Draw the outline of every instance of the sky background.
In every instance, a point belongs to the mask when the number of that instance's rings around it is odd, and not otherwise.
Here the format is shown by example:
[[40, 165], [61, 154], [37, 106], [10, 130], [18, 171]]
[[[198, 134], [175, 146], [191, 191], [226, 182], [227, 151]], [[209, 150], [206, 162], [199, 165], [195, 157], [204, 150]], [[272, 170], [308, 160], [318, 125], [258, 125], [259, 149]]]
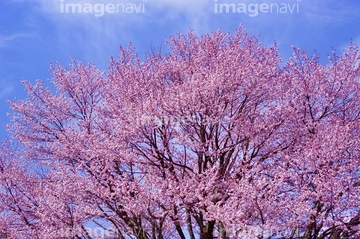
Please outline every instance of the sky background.
[[[85, 63], [92, 62], [102, 70], [106, 70], [111, 56], [118, 58], [120, 45], [127, 45], [132, 42], [140, 56], [152, 49], [159, 49], [171, 35], [178, 33], [187, 33], [191, 27], [199, 36], [220, 29], [224, 32], [233, 33], [241, 23], [247, 31], [258, 37], [265, 46], [271, 46], [276, 42], [279, 48], [281, 56], [285, 62], [292, 54], [291, 45], [301, 48], [311, 54], [315, 51], [319, 54], [323, 63], [327, 64], [327, 56], [334, 49], [340, 53], [348, 46], [351, 40], [360, 46], [360, 0], [339, 1], [333, 0], [0, 0], [0, 140], [6, 139], [7, 134], [3, 125], [9, 122], [6, 113], [10, 111], [6, 100], [23, 99], [27, 97], [20, 80], [26, 79], [34, 83], [37, 78], [46, 82], [52, 78], [49, 69], [50, 63], [58, 62], [64, 66], [69, 66], [72, 57]], [[98, 16], [94, 13], [66, 13], [60, 9], [69, 3], [91, 3], [94, 8], [96, 4], [131, 4], [139, 9], [139, 13], [115, 13], [105, 12], [103, 16]], [[276, 3], [280, 6], [287, 5], [287, 13], [263, 13], [259, 12], [257, 16], [250, 16], [249, 12], [245, 13], [215, 13], [215, 7], [222, 3], [231, 3], [248, 5]]]

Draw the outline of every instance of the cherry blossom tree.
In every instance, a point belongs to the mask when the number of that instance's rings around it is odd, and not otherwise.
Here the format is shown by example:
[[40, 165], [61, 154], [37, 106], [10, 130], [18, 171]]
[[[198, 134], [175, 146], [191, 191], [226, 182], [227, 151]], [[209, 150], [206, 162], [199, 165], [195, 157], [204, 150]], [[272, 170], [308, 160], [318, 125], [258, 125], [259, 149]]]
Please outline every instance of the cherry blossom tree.
[[57, 63], [51, 66], [56, 93], [48, 90], [40, 80], [34, 85], [24, 81], [28, 94], [28, 99], [9, 102], [14, 112], [11, 116], [12, 122], [8, 127], [17, 149], [11, 143], [3, 143], [0, 159], [0, 229], [10, 238], [136, 238], [141, 239], [192, 238], [208, 239], [217, 238], [358, 238], [360, 234], [360, 163], [360, 52], [353, 42], [341, 55], [334, 53], [329, 58], [330, 64], [322, 65], [317, 55], [309, 56], [303, 51], [294, 47], [294, 54], [283, 65], [276, 46], [266, 47], [240, 27], [234, 34], [225, 34], [219, 31], [199, 37], [192, 31], [172, 37], [168, 40], [169, 54], [152, 53], [141, 59], [132, 47], [120, 48], [120, 58], [111, 60], [107, 71], [102, 72], [91, 64], [86, 65], [74, 60], [69, 70]]

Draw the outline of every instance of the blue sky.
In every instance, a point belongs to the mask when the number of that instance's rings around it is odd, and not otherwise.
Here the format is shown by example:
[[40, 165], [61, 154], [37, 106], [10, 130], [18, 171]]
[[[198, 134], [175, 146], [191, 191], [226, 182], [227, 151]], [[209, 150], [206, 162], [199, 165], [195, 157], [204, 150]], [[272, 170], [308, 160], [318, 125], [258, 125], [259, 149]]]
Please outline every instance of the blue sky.
[[[26, 97], [24, 88], [19, 81], [24, 78], [32, 82], [38, 79], [46, 81], [50, 79], [49, 64], [56, 61], [68, 67], [72, 57], [85, 63], [92, 62], [102, 70], [106, 69], [111, 56], [117, 57], [119, 53], [119, 46], [132, 42], [140, 55], [152, 48], [159, 49], [168, 37], [179, 32], [186, 33], [191, 27], [197, 34], [204, 34], [221, 28], [223, 32], [233, 32], [241, 23], [252, 35], [259, 36], [264, 45], [270, 46], [276, 41], [282, 57], [286, 62], [292, 52], [291, 44], [304, 49], [311, 55], [315, 50], [320, 54], [322, 61], [326, 64], [326, 56], [334, 49], [340, 52], [347, 47], [351, 40], [360, 45], [360, 0], [339, 1], [333, 0], [1, 0], [0, 5], [0, 121], [2, 125], [9, 122], [5, 112], [11, 112], [5, 100], [21, 99]], [[71, 12], [72, 8], [66, 8], [69, 3], [80, 4], [82, 12], [91, 9], [93, 13]], [[244, 12], [226, 13], [225, 4], [234, 4]], [[287, 6], [278, 13], [273, 5], [272, 12], [267, 8], [273, 3], [280, 7]], [[6, 137], [5, 127], [0, 127], [0, 141]], [[134, 7], [133, 9], [127, 8], [128, 13], [123, 13], [120, 6]], [[116, 6], [119, 11], [115, 12], [112, 6]], [[102, 4], [105, 10], [101, 12]]]

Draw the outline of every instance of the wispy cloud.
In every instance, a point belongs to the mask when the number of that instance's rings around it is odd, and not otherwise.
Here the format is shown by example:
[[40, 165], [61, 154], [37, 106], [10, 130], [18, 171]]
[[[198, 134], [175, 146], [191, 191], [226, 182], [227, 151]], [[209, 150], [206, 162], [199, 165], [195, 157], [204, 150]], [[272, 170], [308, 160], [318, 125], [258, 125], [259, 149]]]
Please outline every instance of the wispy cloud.
[[11, 85], [7, 85], [1, 84], [0, 91], [0, 99], [6, 98], [9, 95], [13, 92], [13, 86]]
[[152, 4], [152, 8], [163, 13], [161, 18], [159, 20], [164, 22], [181, 18], [181, 21], [178, 21], [178, 25], [174, 26], [182, 31], [187, 30], [189, 25], [195, 30], [199, 30], [208, 31], [212, 23], [211, 18], [213, 11], [213, 1], [205, 0], [199, 0], [195, 1], [191, 0], [159, 0], [150, 2]]
[[[94, 6], [97, 4], [133, 4], [145, 11], [140, 14], [124, 14], [120, 13], [116, 14], [105, 14], [104, 18], [109, 17], [108, 19], [102, 19], [100, 20], [92, 14], [60, 14], [61, 8], [64, 7], [68, 0], [59, 1], [61, 0], [30, 0], [37, 2], [37, 10], [44, 13], [45, 17], [49, 18], [55, 23], [59, 25], [71, 24], [74, 25], [91, 26], [89, 27], [96, 30], [103, 27], [96, 25], [99, 22], [105, 23], [107, 28], [116, 28], [120, 27], [125, 28], [130, 25], [137, 24], [157, 24], [162, 23], [166, 24], [170, 21], [178, 20], [179, 26], [198, 25], [200, 28], [206, 26], [210, 21], [209, 15], [213, 8], [212, 2], [207, 0], [199, 0], [195, 1], [191, 0], [85, 0], [70, 1], [71, 3], [84, 4], [85, 2]], [[24, 1], [31, 1], [29, 0], [21, 0]]]
[[10, 43], [20, 38], [25, 38], [33, 36], [30, 34], [21, 33], [17, 33], [15, 34], [3, 36], [0, 35], [0, 48], [4, 48], [8, 46], [9, 44]]
[[352, 4], [351, 2], [347, 2], [331, 0], [318, 0], [316, 1], [310, 1], [305, 3], [307, 4], [302, 4], [302, 10], [306, 16], [306, 20], [312, 22], [312, 24], [322, 25], [327, 24], [343, 24], [347, 22], [351, 22], [354, 18], [358, 18], [359, 12], [360, 12], [360, 8], [358, 4]]
[[[263, 42], [267, 45], [272, 45], [275, 39], [281, 48], [287, 49], [289, 45], [306, 37], [311, 34], [315, 36], [318, 32], [310, 32], [306, 30], [307, 35], [300, 31], [296, 32], [295, 30], [300, 25], [307, 29], [312, 29], [304, 26], [317, 26], [321, 27], [331, 25], [351, 23], [352, 19], [358, 17], [357, 14], [360, 10], [355, 10], [351, 4], [333, 0], [272, 0], [271, 3], [287, 4], [291, 6], [298, 4], [300, 13], [288, 14], [260, 14], [254, 18], [244, 14], [214, 14], [214, 0], [88, 0], [10, 0], [14, 2], [30, 3], [31, 10], [49, 21], [53, 31], [57, 36], [55, 45], [60, 49], [64, 49], [64, 55], [72, 55], [71, 49], [77, 49], [77, 53], [82, 52], [86, 59], [98, 59], [98, 62], [107, 62], [111, 53], [117, 52], [118, 45], [127, 43], [131, 40], [140, 42], [144, 45], [149, 45], [148, 41], [155, 39], [157, 34], [163, 37], [162, 42], [175, 32], [187, 32], [190, 27], [200, 34], [215, 30], [220, 27], [225, 31], [232, 31], [242, 23], [252, 34], [261, 35]], [[101, 17], [97, 17], [92, 14], [84, 14], [60, 13], [61, 3], [90, 3], [94, 4], [99, 3], [103, 4], [112, 3], [132, 3], [145, 5], [145, 14], [106, 14]], [[218, 2], [255, 3], [251, 0], [218, 0]], [[6, 42], [0, 38], [0, 47]], [[258, 4], [268, 0], [257, 0]], [[160, 42], [155, 42], [155, 47], [159, 46]]]
[[173, 0], [171, 1], [167, 0], [159, 0], [155, 1], [149, 2], [151, 1], [148, 2], [156, 7], [165, 8], [170, 12], [184, 12], [189, 15], [196, 13], [204, 12], [204, 9], [208, 8], [212, 2], [207, 0], [199, 0], [195, 1], [191, 0]]
[[[64, 55], [72, 55], [71, 49], [74, 49], [77, 44], [77, 55], [80, 51], [88, 59], [96, 59], [103, 62], [108, 62], [111, 52], [117, 54], [118, 48], [120, 44], [126, 45], [130, 40], [136, 44], [137, 43], [150, 46], [153, 42], [157, 48], [161, 43], [153, 41], [156, 36], [156, 31], [166, 35], [169, 31], [169, 35], [175, 33], [172, 31], [181, 32], [186, 32], [190, 27], [196, 30], [199, 29], [204, 32], [210, 31], [210, 14], [213, 7], [211, 1], [205, 0], [199, 0], [195, 1], [191, 0], [71, 0], [20, 0], [28, 3], [32, 2], [30, 11], [32, 11], [43, 18], [48, 20], [52, 27], [52, 31], [57, 35], [55, 45], [59, 48], [64, 50]], [[121, 13], [114, 14], [106, 13], [102, 16], [98, 17], [93, 13], [61, 13], [61, 7], [66, 3], [73, 3], [82, 4], [86, 3], [95, 4], [105, 4], [132, 3], [137, 6], [144, 5], [144, 12], [131, 14]], [[161, 42], [164, 42], [166, 36], [162, 36]], [[170, 21], [172, 26], [168, 27]]]

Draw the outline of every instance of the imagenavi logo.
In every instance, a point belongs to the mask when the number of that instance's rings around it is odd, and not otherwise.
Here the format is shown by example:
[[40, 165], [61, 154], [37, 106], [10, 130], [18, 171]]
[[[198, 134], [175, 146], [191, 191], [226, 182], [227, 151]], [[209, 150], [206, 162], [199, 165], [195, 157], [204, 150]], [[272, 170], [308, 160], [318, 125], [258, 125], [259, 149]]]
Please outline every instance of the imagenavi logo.
[[82, 0], [78, 0], [78, 2], [71, 2], [68, 0], [60, 0], [60, 13], [83, 14], [92, 14], [97, 17], [101, 17], [106, 14], [136, 14], [145, 13], [145, 4], [146, 0], [130, 2], [129, 1], [125, 2], [121, 1], [115, 2], [106, 2], [108, 3], [100, 2], [85, 2]]
[[238, 1], [235, 3], [228, 0], [214, 0], [214, 13], [219, 14], [234, 14], [236, 13], [241, 14], [245, 14], [251, 17], [255, 17], [261, 14], [288, 14], [299, 13], [300, 9], [300, 4], [301, 0], [291, 0], [286, 3], [270, 3], [262, 2], [264, 3], [250, 2], [240, 2]]

